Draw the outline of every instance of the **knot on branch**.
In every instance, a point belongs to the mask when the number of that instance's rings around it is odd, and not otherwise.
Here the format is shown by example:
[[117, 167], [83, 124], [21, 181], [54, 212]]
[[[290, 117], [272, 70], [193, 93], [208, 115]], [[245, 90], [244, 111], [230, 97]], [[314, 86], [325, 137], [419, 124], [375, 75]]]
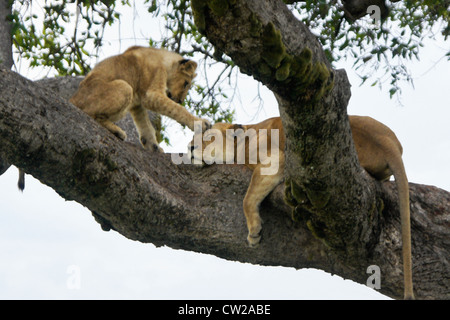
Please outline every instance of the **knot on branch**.
[[322, 220], [318, 219], [320, 210], [326, 206], [330, 199], [330, 193], [325, 190], [321, 190], [309, 185], [301, 186], [291, 179], [286, 179], [284, 195], [284, 200], [292, 209], [292, 219], [295, 221], [305, 225], [311, 232], [316, 239], [320, 240], [328, 247], [342, 247], [342, 241], [334, 242], [329, 239], [339, 239], [336, 237], [330, 237], [330, 230]]
[[222, 17], [230, 10], [231, 6], [236, 5], [236, 0], [191, 0], [191, 5], [193, 13], [195, 23], [200, 33], [205, 34], [206, 26], [206, 20], [205, 15], [208, 8], [218, 17]]
[[258, 63], [257, 71], [262, 79], [266, 80], [262, 82], [269, 82], [274, 79], [285, 88], [285, 95], [294, 100], [301, 100], [303, 105], [307, 105], [314, 104], [331, 91], [334, 85], [334, 72], [327, 67], [323, 62], [312, 62], [313, 55], [311, 50], [306, 47], [297, 55], [292, 55], [288, 53], [282, 39], [280, 31], [271, 22], [262, 28], [261, 38], [263, 46], [262, 54], [262, 58]]

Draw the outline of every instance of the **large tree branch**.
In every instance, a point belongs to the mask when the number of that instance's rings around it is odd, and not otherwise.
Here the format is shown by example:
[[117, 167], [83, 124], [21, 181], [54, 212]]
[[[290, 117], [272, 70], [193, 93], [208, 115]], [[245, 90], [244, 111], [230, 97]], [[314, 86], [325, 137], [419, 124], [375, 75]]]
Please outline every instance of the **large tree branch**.
[[[130, 239], [178, 248], [214, 254], [221, 257], [255, 263], [301, 267], [312, 265], [318, 261], [322, 264], [327, 265], [324, 245], [310, 234], [301, 231], [290, 219], [290, 209], [283, 202], [282, 187], [273, 193], [266, 205], [263, 216], [270, 227], [263, 235], [267, 241], [257, 250], [247, 249], [245, 219], [242, 212], [242, 201], [251, 173], [244, 166], [213, 166], [201, 169], [190, 165], [175, 165], [171, 160], [171, 155], [150, 152], [135, 144], [119, 140], [81, 111], [46, 88], [31, 82], [12, 72], [0, 68], [0, 155], [51, 187], [67, 200], [74, 200], [94, 211], [105, 229], [114, 229]], [[271, 210], [280, 214], [267, 214]], [[277, 227], [283, 230], [280, 237]], [[299, 250], [302, 243], [306, 249]]]
[[[380, 11], [380, 18], [386, 18], [389, 13], [389, 8], [387, 5], [385, 0], [343, 0], [343, 9], [345, 17], [350, 21], [353, 22], [368, 14], [367, 10], [369, 7], [374, 5], [378, 7]], [[300, 2], [305, 2], [305, 0], [283, 0], [284, 3], [288, 4], [292, 4]], [[389, 2], [398, 2], [401, 0], [392, 0]]]
[[[291, 210], [283, 201], [284, 186], [279, 186], [262, 205], [261, 215], [264, 220], [263, 240], [257, 249], [248, 248], [245, 240], [247, 232], [241, 204], [252, 172], [238, 165], [217, 165], [205, 168], [173, 164], [170, 155], [150, 152], [135, 144], [120, 141], [75, 107], [59, 97], [46, 86], [35, 84], [10, 71], [0, 69], [0, 155], [51, 187], [67, 200], [75, 200], [92, 210], [104, 229], [113, 229], [130, 239], [215, 255], [227, 259], [265, 265], [278, 265], [298, 268], [315, 267], [363, 283], [367, 281], [366, 267], [373, 264], [380, 266], [382, 273], [382, 292], [392, 297], [402, 297], [399, 224], [396, 203], [396, 190], [391, 182], [379, 186], [385, 208], [380, 218], [380, 240], [373, 245], [373, 256], [369, 259], [353, 264], [314, 237], [310, 231], [291, 220]], [[413, 254], [417, 259], [414, 267], [416, 292], [419, 298], [449, 298], [449, 230], [450, 194], [437, 188], [411, 184], [413, 227]], [[67, 88], [70, 79], [51, 80], [53, 89], [58, 89], [57, 82], [65, 83], [60, 87]]]
[[[389, 13], [389, 9], [387, 5], [385, 0], [343, 0], [343, 7], [345, 16], [348, 20], [352, 22], [368, 14], [368, 8], [372, 6], [377, 6], [379, 10], [380, 16], [379, 18], [383, 19], [387, 17]], [[390, 1], [393, 2], [398, 2], [396, 1]]]

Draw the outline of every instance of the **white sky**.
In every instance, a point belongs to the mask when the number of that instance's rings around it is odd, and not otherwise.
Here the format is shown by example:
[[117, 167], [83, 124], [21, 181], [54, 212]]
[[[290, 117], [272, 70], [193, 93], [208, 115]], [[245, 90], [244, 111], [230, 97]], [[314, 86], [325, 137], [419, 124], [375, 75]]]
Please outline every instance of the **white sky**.
[[[22, 195], [17, 189], [17, 169], [11, 167], [0, 179], [0, 299], [382, 299], [386, 298], [374, 290], [319, 270], [276, 267], [264, 267], [227, 261], [211, 256], [167, 248], [156, 248], [152, 245], [131, 241], [114, 232], [103, 232], [87, 209], [76, 203], [62, 199], [53, 191], [27, 174], [25, 191]], [[449, 48], [448, 42], [429, 43], [422, 51], [420, 62], [407, 64], [414, 75], [415, 90], [407, 84], [402, 85], [401, 107], [395, 99], [390, 100], [387, 90], [380, 91], [377, 87], [358, 87], [360, 81], [351, 69], [351, 62], [343, 64], [353, 85], [349, 114], [370, 115], [393, 129], [404, 146], [404, 161], [410, 182], [434, 185], [450, 191], [450, 106], [448, 93], [450, 76], [450, 65], [445, 59], [438, 61]], [[242, 105], [236, 104], [236, 122], [243, 123], [256, 122], [278, 114], [277, 105], [271, 93], [263, 89], [264, 109], [254, 118], [257, 106], [253, 101], [257, 85], [251, 78], [241, 75], [239, 83]], [[119, 47], [117, 39], [118, 25], [106, 35], [111, 41], [102, 51], [103, 57], [122, 52], [130, 45], [146, 43], [123, 40]], [[123, 19], [120, 32], [123, 38], [144, 37], [149, 34], [148, 19], [143, 23], [144, 27], [134, 24], [134, 30], [128, 26], [133, 23], [132, 19]], [[164, 147], [167, 152], [183, 152], [192, 134], [188, 131], [182, 133], [176, 123], [171, 126], [171, 134], [177, 137], [178, 143], [170, 148]], [[26, 70], [22, 67], [20, 72], [31, 78], [39, 78]], [[157, 27], [153, 32], [160, 33]]]

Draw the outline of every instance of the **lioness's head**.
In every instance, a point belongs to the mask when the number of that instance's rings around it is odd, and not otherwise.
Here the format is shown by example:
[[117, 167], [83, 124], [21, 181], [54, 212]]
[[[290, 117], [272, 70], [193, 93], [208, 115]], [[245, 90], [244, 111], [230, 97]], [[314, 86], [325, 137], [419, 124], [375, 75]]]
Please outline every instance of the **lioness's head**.
[[[188, 145], [188, 156], [193, 164], [202, 165], [216, 163], [232, 163], [234, 159], [234, 130], [243, 127], [239, 125], [226, 123], [216, 123], [202, 134], [201, 130], [197, 130], [192, 141]], [[227, 133], [227, 129], [232, 129]], [[232, 149], [227, 151], [227, 147]]]
[[172, 71], [168, 78], [167, 87], [167, 96], [174, 101], [178, 103], [182, 103], [185, 99], [188, 92], [191, 86], [193, 80], [196, 76], [197, 62], [190, 60], [184, 59], [179, 61], [178, 61], [173, 64]]

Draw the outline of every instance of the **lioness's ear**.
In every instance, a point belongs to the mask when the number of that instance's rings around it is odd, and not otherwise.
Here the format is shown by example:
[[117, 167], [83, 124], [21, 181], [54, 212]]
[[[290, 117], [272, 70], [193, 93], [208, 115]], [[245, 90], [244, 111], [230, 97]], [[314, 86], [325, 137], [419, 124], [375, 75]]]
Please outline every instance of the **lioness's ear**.
[[243, 125], [239, 124], [231, 124], [230, 127], [231, 130], [232, 128], [234, 132], [233, 137], [240, 137], [241, 133], [242, 135], [244, 131], [245, 133], [245, 127]]
[[195, 61], [186, 59], [184, 59], [179, 62], [180, 68], [180, 70], [190, 74], [194, 74], [196, 69], [197, 69], [197, 64]]

